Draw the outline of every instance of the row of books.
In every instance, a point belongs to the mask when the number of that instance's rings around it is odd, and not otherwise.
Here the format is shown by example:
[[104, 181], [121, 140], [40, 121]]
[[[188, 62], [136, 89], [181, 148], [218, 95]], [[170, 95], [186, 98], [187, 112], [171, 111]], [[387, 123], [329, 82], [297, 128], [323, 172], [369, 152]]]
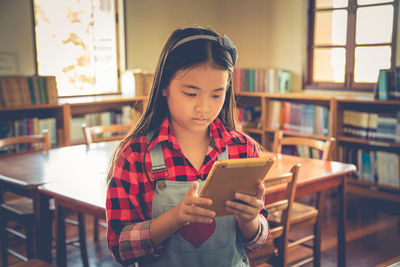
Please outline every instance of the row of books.
[[[82, 125], [85, 124], [90, 127], [92, 126], [101, 125], [119, 124], [128, 125], [131, 123], [135, 124], [139, 119], [141, 113], [130, 106], [124, 106], [119, 110], [111, 110], [106, 112], [88, 113], [81, 116], [76, 116], [72, 117], [71, 122], [71, 142], [82, 142], [84, 139]], [[103, 137], [104, 138], [111, 137], [111, 133], [103, 133], [99, 138]], [[118, 132], [114, 134], [119, 134]]]
[[400, 143], [400, 110], [395, 113], [380, 113], [364, 112], [349, 110], [344, 110], [343, 115], [343, 134], [347, 136], [352, 136], [370, 140], [373, 140]]
[[269, 104], [267, 114], [267, 128], [275, 129], [279, 129], [313, 135], [328, 136], [330, 131], [329, 127], [330, 117], [330, 112], [327, 107], [318, 105], [288, 102], [272, 101]]
[[[57, 132], [56, 122], [56, 118], [39, 118], [36, 117], [32, 118], [25, 118], [21, 120], [7, 121], [0, 121], [0, 139], [10, 137], [26, 135], [35, 135], [40, 134], [43, 130], [47, 129], [49, 133], [52, 146], [57, 146], [62, 136], [61, 132]], [[0, 153], [15, 152], [19, 152], [33, 150], [38, 148], [38, 146], [34, 144], [24, 144], [22, 145], [11, 146], [5, 147], [0, 149]]]
[[282, 154], [286, 154], [299, 156], [301, 157], [308, 158], [321, 159], [323, 151], [320, 151], [316, 149], [313, 149], [313, 148], [300, 145], [296, 145], [298, 146], [282, 146]]
[[381, 185], [386, 185], [396, 187], [400, 187], [400, 170], [399, 166], [400, 162], [400, 155], [397, 153], [388, 152], [384, 151], [372, 151], [363, 149], [351, 148], [347, 148], [339, 147], [343, 151], [339, 151], [341, 154], [345, 152], [345, 160], [349, 162], [357, 165], [358, 169], [358, 179], [360, 180], [378, 184]]
[[292, 73], [288, 71], [280, 69], [245, 69], [235, 68], [233, 75], [233, 85], [235, 92], [241, 92], [239, 91], [250, 92], [277, 93], [287, 93], [292, 91]]
[[[275, 130], [279, 129], [312, 135], [328, 136], [330, 131], [329, 129], [330, 113], [329, 109], [327, 107], [318, 105], [298, 103], [274, 101], [270, 101], [268, 105], [266, 128]], [[260, 120], [261, 116], [261, 107], [257, 106], [245, 106], [247, 107], [238, 108], [239, 119], [245, 127], [256, 128], [261, 128], [262, 124]]]
[[388, 69], [381, 69], [379, 72], [378, 78], [375, 89], [375, 98], [381, 100], [400, 100], [400, 66], [396, 66], [393, 71]]
[[57, 104], [58, 100], [58, 93], [56, 80], [56, 76], [0, 76], [0, 106], [5, 107], [9, 107], [40, 104]]

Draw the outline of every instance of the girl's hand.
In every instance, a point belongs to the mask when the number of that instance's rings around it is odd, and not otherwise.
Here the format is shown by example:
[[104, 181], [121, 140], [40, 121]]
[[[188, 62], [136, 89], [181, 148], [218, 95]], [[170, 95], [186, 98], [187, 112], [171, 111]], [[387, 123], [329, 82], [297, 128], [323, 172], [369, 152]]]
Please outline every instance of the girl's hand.
[[215, 212], [201, 207], [199, 206], [209, 206], [212, 204], [212, 200], [208, 198], [204, 198], [198, 197], [198, 193], [199, 185], [197, 181], [195, 181], [192, 186], [187, 192], [179, 203], [172, 209], [178, 225], [178, 227], [181, 227], [190, 223], [190, 222], [207, 223], [212, 223], [215, 216]]
[[[239, 193], [235, 193], [235, 197], [239, 202], [231, 201], [226, 201], [226, 210], [233, 213], [237, 219], [239, 224], [244, 224], [252, 222], [256, 218], [260, 211], [264, 207], [264, 203], [263, 199], [265, 188], [263, 183], [259, 183], [259, 185], [255, 196], [248, 195]], [[244, 203], [238, 203], [240, 202]]]

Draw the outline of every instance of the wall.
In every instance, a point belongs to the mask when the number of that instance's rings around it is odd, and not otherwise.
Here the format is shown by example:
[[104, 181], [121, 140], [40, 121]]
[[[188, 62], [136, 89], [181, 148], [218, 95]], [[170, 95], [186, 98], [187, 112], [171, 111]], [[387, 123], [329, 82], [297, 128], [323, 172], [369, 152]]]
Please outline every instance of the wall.
[[[154, 70], [163, 45], [171, 32], [178, 27], [184, 27], [196, 24], [203, 26], [211, 26], [220, 33], [226, 33], [234, 42], [238, 49], [239, 56], [237, 66], [244, 68], [263, 68], [270, 67], [287, 69], [294, 73], [293, 86], [295, 90], [301, 90], [303, 69], [305, 65], [306, 50], [307, 14], [308, 0], [253, 0], [249, 1], [237, 0], [204, 0], [200, 1], [188, 0], [127, 0], [125, 17], [126, 27], [126, 63], [128, 69], [137, 68], [148, 70]], [[20, 64], [19, 74], [30, 75], [34, 73], [34, 50], [31, 0], [0, 0], [0, 35], [2, 39], [0, 43], [0, 52], [17, 53], [19, 58]], [[398, 28], [397, 48], [396, 65], [400, 65], [400, 29]], [[313, 93], [322, 91], [307, 91]], [[336, 92], [335, 94], [343, 94], [343, 92]]]
[[159, 0], [153, 0], [147, 1], [136, 0], [127, 2], [125, 18], [127, 33], [127, 68], [142, 68], [148, 70], [153, 70], [157, 63], [158, 57], [166, 40], [171, 32], [176, 28], [190, 26], [195, 24], [205, 27], [210, 26], [218, 32], [228, 35], [238, 48], [239, 57], [237, 62], [239, 67], [268, 67], [267, 56], [269, 36], [269, 30], [268, 1], [262, 0], [253, 0], [250, 6], [247, 1], [233, 0], [205, 0], [201, 1], [171, 0], [167, 1]]
[[169, 35], [175, 28], [189, 25], [193, 23], [204, 26], [211, 25], [220, 33], [225, 33], [230, 37], [237, 47], [239, 56], [237, 66], [241, 68], [282, 68], [294, 72], [293, 88], [298, 91], [302, 85], [302, 70], [305, 59], [306, 39], [305, 35], [307, 22], [306, 16], [307, 10], [307, 0], [261, 0], [243, 1], [239, 0], [199, 1], [188, 2], [183, 0], [169, 0], [167, 5], [164, 0], [156, 0], [144, 1], [127, 1], [126, 14], [127, 44], [127, 68], [142, 68], [148, 70], [154, 70], [163, 45]]
[[34, 57], [33, 22], [31, 7], [31, 0], [0, 0], [0, 34], [1, 38], [0, 45], [0, 53], [12, 53], [17, 54], [18, 74], [25, 75], [33, 75], [35, 71]]
[[196, 24], [203, 26], [211, 25], [215, 28], [217, 24], [217, 1], [211, 0], [194, 1], [180, 0], [164, 1], [166, 0], [149, 0], [145, 1], [139, 0], [126, 1], [125, 24], [126, 22], [126, 46], [127, 69], [139, 68], [153, 71], [156, 65], [163, 46], [171, 32], [176, 28], [189, 26]]

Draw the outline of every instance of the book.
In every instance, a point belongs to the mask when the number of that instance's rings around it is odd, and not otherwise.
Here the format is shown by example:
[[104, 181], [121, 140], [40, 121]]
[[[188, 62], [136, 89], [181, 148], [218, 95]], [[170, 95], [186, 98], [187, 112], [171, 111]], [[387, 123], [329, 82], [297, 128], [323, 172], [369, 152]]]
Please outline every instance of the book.
[[390, 88], [393, 90], [390, 90], [389, 95], [390, 99], [400, 100], [400, 66], [396, 66], [393, 73], [393, 81], [394, 83], [392, 87]]
[[383, 69], [379, 70], [378, 80], [376, 86], [376, 92], [375, 94], [379, 100], [388, 100], [389, 98], [389, 93], [391, 85], [391, 83], [390, 70], [386, 69]]
[[279, 73], [279, 93], [290, 93], [292, 90], [292, 76], [291, 72], [284, 70], [280, 70]]

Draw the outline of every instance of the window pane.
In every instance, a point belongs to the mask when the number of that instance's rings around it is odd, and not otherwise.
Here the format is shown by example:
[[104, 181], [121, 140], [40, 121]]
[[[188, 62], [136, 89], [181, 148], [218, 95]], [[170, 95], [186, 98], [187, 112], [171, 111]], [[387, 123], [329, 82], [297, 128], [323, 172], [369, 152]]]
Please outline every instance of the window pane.
[[357, 12], [356, 31], [356, 44], [365, 44], [386, 43], [391, 42], [393, 25], [393, 5], [385, 5], [383, 6], [378, 6], [370, 7], [358, 8]]
[[357, 1], [358, 5], [365, 5], [369, 4], [384, 3], [393, 2], [393, 0], [359, 0]]
[[334, 11], [326, 11], [316, 12], [315, 25], [315, 45], [343, 45], [346, 43], [347, 23], [347, 10], [336, 10]]
[[356, 47], [355, 52], [355, 69], [354, 82], [376, 82], [377, 80], [379, 69], [389, 69], [391, 66], [391, 46], [380, 46], [378, 47]]
[[35, 8], [38, 71], [40, 75], [56, 75], [57, 81], [59, 96], [74, 95], [96, 94], [118, 91], [117, 82], [116, 40], [115, 23], [115, 9], [113, 0], [61, 0], [57, 1], [49, 0], [34, 0]]
[[316, 0], [316, 8], [320, 9], [321, 8], [334, 8], [347, 7], [348, 5], [348, 0]]
[[315, 48], [314, 51], [313, 79], [315, 82], [319, 81], [344, 83], [345, 73], [345, 48]]

